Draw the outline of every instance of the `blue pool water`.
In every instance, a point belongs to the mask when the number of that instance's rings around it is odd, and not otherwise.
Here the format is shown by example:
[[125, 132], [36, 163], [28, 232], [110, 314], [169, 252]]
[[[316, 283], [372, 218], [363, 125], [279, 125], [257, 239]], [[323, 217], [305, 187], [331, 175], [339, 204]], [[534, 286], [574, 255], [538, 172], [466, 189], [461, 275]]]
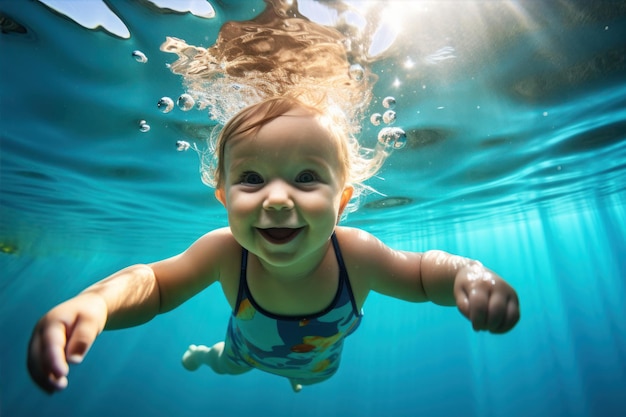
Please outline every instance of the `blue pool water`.
[[[88, 28], [37, 1], [0, 0], [2, 31], [0, 39], [0, 416], [8, 416], [335, 416], [623, 416], [626, 410], [626, 25], [626, 2], [573, 1], [538, 2], [374, 2], [375, 15], [387, 13], [387, 30], [378, 34], [379, 55], [370, 68], [378, 75], [371, 112], [380, 111], [382, 97], [395, 96], [398, 124], [408, 133], [408, 146], [392, 154], [380, 175], [369, 183], [381, 194], [370, 194], [344, 224], [366, 229], [393, 247], [419, 251], [436, 248], [477, 258], [507, 279], [519, 292], [523, 318], [512, 332], [497, 336], [475, 332], [455, 309], [405, 303], [373, 294], [366, 303], [364, 324], [347, 340], [341, 370], [330, 380], [293, 395], [286, 380], [257, 372], [235, 377], [213, 375], [208, 369], [189, 374], [180, 364], [180, 356], [189, 343], [211, 344], [222, 338], [230, 311], [218, 287], [211, 287], [179, 308], [140, 327], [102, 334], [82, 365], [71, 369], [69, 389], [49, 397], [31, 383], [25, 367], [27, 343], [34, 323], [48, 309], [101, 278], [128, 264], [157, 260], [178, 253], [206, 231], [226, 225], [225, 213], [199, 178], [197, 156], [192, 151], [176, 152], [176, 140], [197, 142], [209, 132], [210, 119], [201, 111], [161, 113], [155, 104], [162, 96], [177, 97], [184, 91], [179, 77], [165, 67], [176, 58], [158, 49], [168, 35], [195, 45], [211, 47], [223, 21], [253, 19], [263, 8], [263, 1], [212, 1], [217, 17], [207, 18], [160, 9], [149, 2], [106, 1], [130, 33], [130, 38]], [[301, 0], [301, 11], [324, 24], [332, 20], [332, 15]], [[376, 136], [376, 129], [365, 120], [362, 141]], [[103, 17], [100, 1], [90, 1], [92, 14]], [[149, 60], [140, 64], [130, 54], [139, 49]], [[151, 131], [140, 132], [139, 120], [148, 122]], [[365, 15], [366, 2], [353, 2]]]

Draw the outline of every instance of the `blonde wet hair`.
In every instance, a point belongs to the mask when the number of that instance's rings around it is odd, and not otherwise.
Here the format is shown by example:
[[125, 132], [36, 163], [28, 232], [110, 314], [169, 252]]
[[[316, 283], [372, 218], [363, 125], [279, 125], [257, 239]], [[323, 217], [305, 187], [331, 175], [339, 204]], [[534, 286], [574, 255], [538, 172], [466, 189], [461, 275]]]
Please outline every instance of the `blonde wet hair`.
[[209, 140], [209, 149], [201, 154], [201, 167], [202, 181], [207, 185], [217, 189], [222, 188], [225, 174], [224, 159], [226, 145], [231, 138], [243, 135], [254, 135], [258, 130], [271, 121], [295, 109], [303, 109], [316, 117], [322, 127], [327, 130], [331, 138], [335, 139], [341, 168], [340, 174], [345, 184], [354, 187], [353, 197], [345, 212], [357, 210], [359, 198], [366, 192], [374, 190], [363, 183], [378, 172], [388, 155], [387, 151], [381, 145], [372, 150], [362, 147], [354, 135], [357, 129], [339, 108], [328, 101], [326, 97], [301, 92], [296, 94], [291, 94], [269, 98], [244, 108], [236, 114], [220, 129], [214, 131]]

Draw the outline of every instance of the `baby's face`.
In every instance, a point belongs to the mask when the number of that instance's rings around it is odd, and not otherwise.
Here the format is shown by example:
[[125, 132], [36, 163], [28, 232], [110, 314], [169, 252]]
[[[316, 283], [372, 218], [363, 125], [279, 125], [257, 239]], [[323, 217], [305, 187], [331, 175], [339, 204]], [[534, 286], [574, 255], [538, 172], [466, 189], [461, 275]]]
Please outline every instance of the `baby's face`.
[[326, 245], [341, 212], [351, 197], [352, 189], [344, 183], [341, 161], [338, 156], [338, 143], [313, 115], [300, 110], [294, 110], [267, 123], [253, 136], [242, 136], [231, 138], [226, 145], [224, 157], [224, 185], [215, 194], [226, 207], [232, 232], [239, 243], [268, 265], [283, 266], [297, 262], [303, 262]]

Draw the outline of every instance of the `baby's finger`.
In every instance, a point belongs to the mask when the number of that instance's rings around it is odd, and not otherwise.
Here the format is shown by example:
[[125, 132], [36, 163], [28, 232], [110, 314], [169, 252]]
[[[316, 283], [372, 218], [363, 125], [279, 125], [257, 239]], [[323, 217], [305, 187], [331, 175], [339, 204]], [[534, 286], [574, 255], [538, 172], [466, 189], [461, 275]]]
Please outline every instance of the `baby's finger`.
[[52, 392], [66, 387], [69, 368], [65, 358], [64, 350], [66, 341], [64, 324], [60, 322], [54, 322], [44, 325], [38, 326], [33, 333], [30, 343], [29, 350], [29, 355], [27, 363], [29, 371], [34, 381], [47, 392]]
[[486, 292], [481, 290], [471, 289], [469, 296], [469, 307], [470, 311], [469, 318], [473, 325], [473, 329], [477, 331], [487, 329], [488, 311], [488, 296]]
[[491, 332], [497, 332], [503, 325], [506, 319], [507, 311], [507, 303], [505, 297], [498, 293], [492, 293], [489, 300], [488, 311], [488, 316], [487, 329]]
[[509, 299], [506, 305], [504, 318], [501, 324], [497, 329], [492, 332], [496, 333], [503, 333], [507, 332], [513, 328], [519, 320], [520, 316], [519, 306], [518, 302], [516, 298], [512, 299]]
[[41, 338], [38, 332], [34, 331], [30, 339], [27, 360], [27, 368], [33, 380], [43, 389], [48, 392], [52, 392], [52, 389], [47, 378], [48, 372], [43, 368], [42, 359], [43, 359], [41, 343]]
[[92, 345], [98, 335], [99, 329], [96, 323], [92, 320], [88, 319], [84, 317], [79, 317], [72, 330], [67, 344], [66, 353], [68, 360], [72, 363], [81, 363], [84, 357]]
[[506, 327], [506, 332], [512, 328], [516, 325], [520, 318], [520, 313], [519, 302], [516, 296], [512, 298], [514, 299], [510, 299], [507, 305], [507, 311], [506, 320], [504, 324]]
[[56, 322], [49, 324], [42, 335], [43, 345], [43, 357], [49, 369], [47, 377], [50, 382], [53, 386], [55, 390], [64, 389], [67, 385], [67, 376], [69, 372], [69, 367], [65, 356], [66, 336], [66, 325], [62, 322]]

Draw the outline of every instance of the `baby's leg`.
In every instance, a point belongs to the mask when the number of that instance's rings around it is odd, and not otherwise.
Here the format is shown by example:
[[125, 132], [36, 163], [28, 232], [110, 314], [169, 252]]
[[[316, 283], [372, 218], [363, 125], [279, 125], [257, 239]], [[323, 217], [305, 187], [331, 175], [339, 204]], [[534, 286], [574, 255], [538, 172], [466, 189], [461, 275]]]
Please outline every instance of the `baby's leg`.
[[203, 364], [212, 368], [215, 373], [222, 374], [229, 374], [234, 375], [243, 373], [252, 369], [251, 367], [238, 365], [229, 359], [224, 353], [224, 342], [220, 342], [210, 347], [202, 345], [190, 345], [188, 349], [184, 354], [182, 358], [182, 365], [188, 370], [192, 371], [196, 370]]

